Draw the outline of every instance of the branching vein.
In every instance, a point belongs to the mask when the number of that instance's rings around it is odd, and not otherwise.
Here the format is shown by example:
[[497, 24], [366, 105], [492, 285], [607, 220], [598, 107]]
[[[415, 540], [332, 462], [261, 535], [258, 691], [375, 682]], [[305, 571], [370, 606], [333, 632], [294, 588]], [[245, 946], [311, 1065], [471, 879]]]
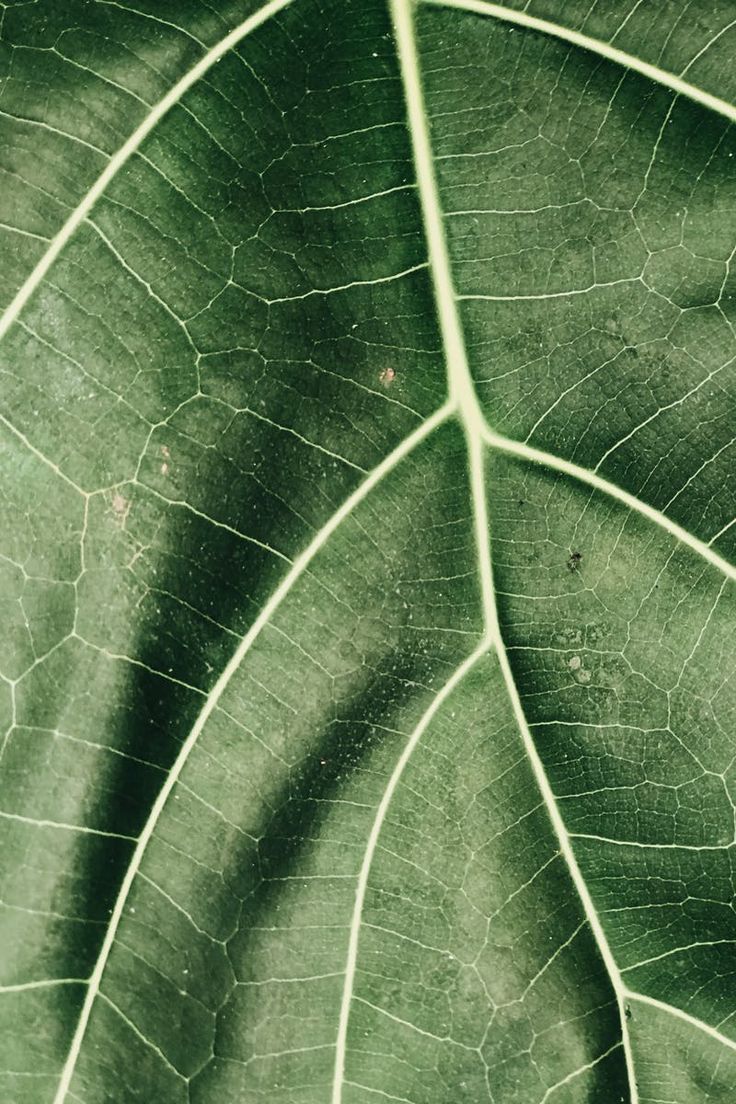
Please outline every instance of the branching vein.
[[550, 36], [599, 55], [607, 60], [638, 73], [678, 94], [688, 98], [732, 121], [736, 121], [736, 106], [711, 94], [687, 81], [680, 75], [672, 73], [615, 47], [610, 44], [554, 22], [536, 17], [525, 11], [515, 10], [502, 5], [481, 0], [424, 0], [424, 2], [441, 7], [450, 7], [490, 17]]

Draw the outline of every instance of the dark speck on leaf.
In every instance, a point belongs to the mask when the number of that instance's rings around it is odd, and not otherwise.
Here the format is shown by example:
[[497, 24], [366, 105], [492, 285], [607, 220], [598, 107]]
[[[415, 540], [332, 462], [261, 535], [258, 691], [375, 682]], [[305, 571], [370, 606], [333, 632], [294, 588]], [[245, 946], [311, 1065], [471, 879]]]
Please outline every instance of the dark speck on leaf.
[[567, 566], [570, 571], [575, 571], [579, 568], [582, 558], [582, 553], [578, 551], [572, 551], [569, 556], [567, 562]]

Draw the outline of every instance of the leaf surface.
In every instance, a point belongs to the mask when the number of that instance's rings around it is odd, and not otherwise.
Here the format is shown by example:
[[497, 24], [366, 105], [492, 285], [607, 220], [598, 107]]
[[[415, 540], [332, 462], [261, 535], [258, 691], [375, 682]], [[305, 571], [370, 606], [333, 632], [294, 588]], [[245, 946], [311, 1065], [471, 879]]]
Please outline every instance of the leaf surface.
[[0, 1096], [14, 1104], [275, 1103], [727, 1104], [736, 1083], [733, 600], [733, 151], [729, 6], [648, 6], [462, 2], [132, 2], [7, 4], [2, 19], [3, 237], [0, 580], [6, 631], [2, 659]]

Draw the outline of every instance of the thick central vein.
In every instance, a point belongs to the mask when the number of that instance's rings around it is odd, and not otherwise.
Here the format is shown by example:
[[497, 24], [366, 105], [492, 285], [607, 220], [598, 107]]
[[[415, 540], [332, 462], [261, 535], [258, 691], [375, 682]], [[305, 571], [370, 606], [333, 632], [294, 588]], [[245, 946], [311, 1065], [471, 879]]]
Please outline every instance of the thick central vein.
[[[620, 974], [595, 907], [579, 866], [553, 792], [530, 732], [507, 656], [498, 618], [493, 580], [484, 461], [488, 430], [478, 402], [470, 371], [451, 270], [421, 80], [414, 29], [412, 0], [391, 0], [395, 36], [406, 102], [418, 187], [439, 321], [447, 366], [449, 392], [463, 426], [467, 441], [478, 560], [487, 643], [495, 648], [527, 756], [563, 856], [616, 995], [628, 1072], [632, 1104], [636, 1104], [637, 1093], [624, 1007], [625, 991]], [[342, 1071], [337, 1064], [332, 1104], [340, 1104]], [[343, 1002], [340, 1028], [343, 1036], [346, 1000], [349, 1007], [349, 995]], [[341, 1041], [344, 1062], [344, 1037]]]
[[[294, 564], [239, 645], [211, 691], [154, 804], [126, 871], [89, 986], [53, 1104], [65, 1102], [93, 1008], [131, 888], [159, 819], [198, 738], [233, 675], [283, 599], [341, 522], [387, 473], [453, 412], [459, 417], [466, 435], [485, 628], [484, 639], [440, 690], [406, 743], [377, 810], [358, 880], [338, 1030], [332, 1104], [341, 1103], [348, 1027], [364, 901], [373, 856], [390, 801], [413, 751], [439, 708], [482, 654], [495, 647], [526, 752], [568, 868], [617, 995], [630, 1078], [632, 1103], [637, 1099], [623, 1005], [627, 994], [578, 864], [548, 780], [527, 725], [506, 653], [497, 615], [492, 569], [484, 462], [486, 444], [561, 471], [589, 483], [642, 511], [735, 578], [736, 570], [686, 532], [634, 498], [586, 470], [493, 434], [488, 428], [478, 402], [471, 375], [452, 277], [421, 85], [413, 25], [412, 0], [391, 0], [391, 5], [435, 297], [448, 373], [449, 401], [387, 457], [343, 504]], [[0, 319], [0, 340], [9, 330], [66, 245], [115, 176], [167, 112], [222, 57], [244, 37], [292, 0], [270, 0], [213, 48], [162, 99], [111, 160], [60, 231]], [[456, 0], [455, 6], [497, 14], [495, 5]]]

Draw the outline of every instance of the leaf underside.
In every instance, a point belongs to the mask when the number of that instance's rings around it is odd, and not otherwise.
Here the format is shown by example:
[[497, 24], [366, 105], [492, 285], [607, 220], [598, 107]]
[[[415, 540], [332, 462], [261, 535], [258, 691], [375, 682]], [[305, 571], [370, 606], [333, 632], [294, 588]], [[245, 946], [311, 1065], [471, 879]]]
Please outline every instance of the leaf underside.
[[370, 0], [128, 0], [41, 0], [0, 11], [1, 308], [0, 597], [2, 604], [0, 814], [0, 1100], [15, 1104], [376, 1104], [700, 1104], [732, 1101], [736, 1082], [736, 694], [733, 672], [735, 299], [732, 5], [517, 2], [497, 5]]

